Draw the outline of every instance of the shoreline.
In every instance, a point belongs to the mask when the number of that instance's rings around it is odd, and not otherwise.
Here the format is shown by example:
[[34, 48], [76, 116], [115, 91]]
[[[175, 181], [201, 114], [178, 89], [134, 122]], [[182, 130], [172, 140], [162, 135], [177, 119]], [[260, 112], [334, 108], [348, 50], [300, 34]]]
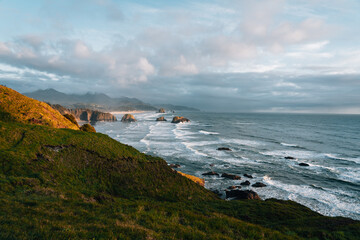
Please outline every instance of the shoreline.
[[137, 110], [133, 110], [131, 111], [113, 111], [108, 113], [113, 114], [133, 114], [138, 113], [151, 112], [149, 111]]

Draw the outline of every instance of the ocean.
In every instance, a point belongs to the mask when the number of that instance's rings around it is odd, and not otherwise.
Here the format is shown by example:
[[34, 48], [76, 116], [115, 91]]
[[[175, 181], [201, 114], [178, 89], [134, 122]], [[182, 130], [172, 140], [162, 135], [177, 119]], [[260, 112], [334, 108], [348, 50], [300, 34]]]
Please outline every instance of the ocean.
[[[206, 179], [205, 187], [211, 190], [218, 190], [222, 192], [230, 186], [238, 184], [248, 179], [251, 183], [262, 182], [268, 186], [262, 188], [244, 187], [241, 189], [251, 189], [257, 192], [262, 199], [275, 198], [279, 199], [292, 200], [306, 206], [315, 211], [328, 216], [342, 216], [360, 220], [360, 115], [331, 115], [297, 114], [227, 113], [189, 112], [166, 113], [145, 112], [133, 114], [138, 121], [134, 123], [110, 122], [98, 122], [95, 126], [97, 131], [106, 134], [122, 143], [130, 145], [144, 153], [159, 156], [166, 160], [169, 164], [174, 163], [182, 165], [177, 170]], [[240, 175], [243, 180], [230, 180], [215, 176], [202, 176], [202, 173], [214, 171], [220, 174], [225, 173]], [[190, 119], [190, 123], [171, 124], [173, 116], [183, 116]], [[169, 121], [165, 122], [156, 122], [155, 118], [163, 116]], [[233, 151], [217, 151], [218, 147], [228, 147]], [[252, 174], [253, 179], [246, 178], [243, 174]], [[308, 163], [307, 167], [299, 166], [299, 163]], [[114, 115], [120, 120], [123, 115]], [[296, 159], [284, 159], [289, 156]]]

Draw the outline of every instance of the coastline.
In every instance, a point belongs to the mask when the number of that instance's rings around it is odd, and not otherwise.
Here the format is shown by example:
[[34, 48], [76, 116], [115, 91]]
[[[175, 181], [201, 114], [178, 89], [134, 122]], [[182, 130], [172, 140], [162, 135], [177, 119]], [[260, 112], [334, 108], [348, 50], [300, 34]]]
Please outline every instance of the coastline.
[[108, 113], [115, 114], [134, 114], [138, 113], [151, 112], [149, 111], [137, 110], [134, 110], [130, 111], [113, 111]]

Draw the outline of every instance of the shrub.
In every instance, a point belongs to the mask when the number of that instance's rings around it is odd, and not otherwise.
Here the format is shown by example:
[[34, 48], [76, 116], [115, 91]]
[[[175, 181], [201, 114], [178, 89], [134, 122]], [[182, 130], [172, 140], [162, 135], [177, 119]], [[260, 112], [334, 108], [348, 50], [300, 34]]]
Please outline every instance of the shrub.
[[72, 114], [64, 114], [63, 116], [69, 120], [73, 123], [77, 125], [78, 127], [78, 124], [75, 118]]
[[95, 128], [93, 126], [89, 124], [85, 124], [81, 126], [80, 129], [81, 130], [87, 132], [96, 132]]

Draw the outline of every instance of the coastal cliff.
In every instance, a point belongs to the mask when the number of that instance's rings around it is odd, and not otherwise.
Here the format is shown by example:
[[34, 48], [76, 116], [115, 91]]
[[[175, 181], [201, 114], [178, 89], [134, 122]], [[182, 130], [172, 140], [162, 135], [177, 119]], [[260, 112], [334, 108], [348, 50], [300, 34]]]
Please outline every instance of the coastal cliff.
[[93, 122], [100, 121], [117, 121], [117, 118], [113, 115], [112, 114], [94, 110], [77, 108], [78, 109], [68, 109], [58, 104], [50, 104], [51, 107], [59, 111], [62, 115], [66, 114], [70, 114], [74, 116], [76, 120], [81, 121]]

